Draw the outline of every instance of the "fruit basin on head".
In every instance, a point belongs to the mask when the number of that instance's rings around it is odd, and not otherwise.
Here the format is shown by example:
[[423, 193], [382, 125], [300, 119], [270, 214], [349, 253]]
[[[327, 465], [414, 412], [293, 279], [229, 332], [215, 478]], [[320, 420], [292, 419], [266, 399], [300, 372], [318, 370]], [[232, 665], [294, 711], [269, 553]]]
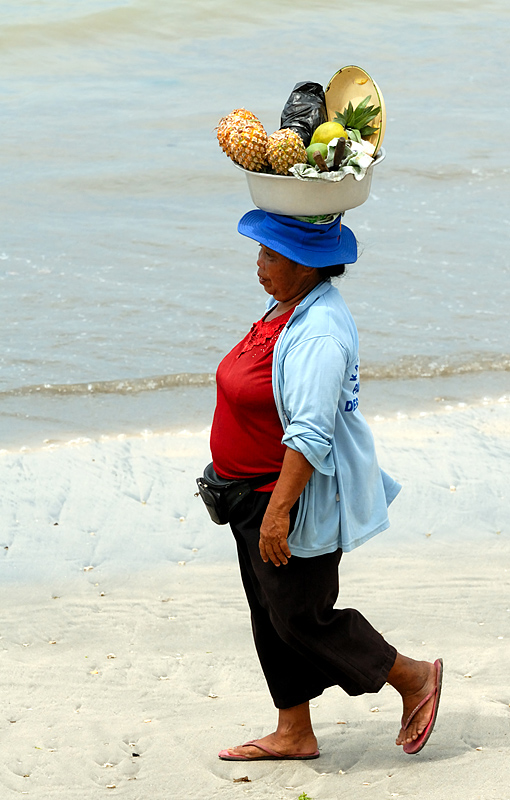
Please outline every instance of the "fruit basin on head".
[[245, 173], [253, 203], [263, 210], [291, 216], [319, 215], [343, 212], [362, 204], [369, 197], [373, 167], [384, 159], [385, 153], [380, 149], [385, 131], [385, 106], [379, 88], [366, 72], [358, 67], [351, 66], [340, 69], [330, 81], [325, 92], [320, 84], [311, 82], [297, 83], [282, 112], [280, 129], [269, 136], [255, 114], [241, 107], [221, 119], [217, 129], [217, 137], [221, 147], [239, 169]]
[[254, 205], [267, 212], [291, 216], [323, 215], [341, 213], [362, 205], [369, 197], [372, 180], [373, 167], [385, 159], [385, 151], [381, 148], [362, 179], [358, 180], [350, 173], [339, 181], [304, 180], [297, 177], [249, 171], [236, 164], [234, 165], [246, 175], [249, 191]]

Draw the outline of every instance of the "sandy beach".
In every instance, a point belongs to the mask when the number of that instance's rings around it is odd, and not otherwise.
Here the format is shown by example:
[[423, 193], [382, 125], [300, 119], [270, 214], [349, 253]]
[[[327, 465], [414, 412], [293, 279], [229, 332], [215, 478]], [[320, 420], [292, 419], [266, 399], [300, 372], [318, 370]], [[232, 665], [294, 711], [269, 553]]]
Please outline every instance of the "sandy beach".
[[391, 510], [392, 528], [344, 558], [341, 571], [341, 604], [357, 606], [400, 651], [418, 658], [445, 659], [445, 681], [438, 725], [427, 747], [417, 756], [406, 756], [393, 744], [401, 712], [398, 696], [387, 686], [378, 694], [349, 699], [338, 687], [329, 689], [311, 705], [322, 758], [305, 763], [225, 763], [217, 759], [217, 750], [264, 734], [272, 728], [275, 714], [254, 653], [248, 616], [228, 527], [213, 526], [194, 493], [194, 480], [209, 457], [208, 434], [185, 432], [88, 440], [0, 454], [1, 497], [0, 678], [2, 695], [0, 781], [2, 797], [102, 798], [109, 793], [127, 798], [298, 798], [303, 791], [312, 799], [388, 797], [509, 800], [510, 692], [508, 683], [510, 602], [509, 492], [510, 404], [496, 403], [407, 418], [372, 422], [381, 464], [403, 483], [404, 489]]

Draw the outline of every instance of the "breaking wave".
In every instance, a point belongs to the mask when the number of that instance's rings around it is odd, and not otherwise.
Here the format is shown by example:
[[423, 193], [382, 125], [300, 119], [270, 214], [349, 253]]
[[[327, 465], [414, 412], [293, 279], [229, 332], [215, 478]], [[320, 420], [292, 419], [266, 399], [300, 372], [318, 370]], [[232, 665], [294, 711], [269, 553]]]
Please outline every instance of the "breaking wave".
[[363, 380], [385, 380], [390, 379], [405, 380], [421, 378], [428, 378], [447, 377], [488, 372], [495, 372], [510, 371], [510, 355], [479, 354], [465, 359], [449, 359], [444, 356], [439, 357], [423, 356], [404, 356], [390, 364], [363, 364], [360, 371]]
[[187, 386], [205, 387], [215, 384], [215, 375], [211, 373], [178, 373], [136, 379], [125, 379], [102, 381], [90, 381], [85, 383], [65, 384], [52, 384], [48, 383], [14, 388], [0, 392], [0, 397], [25, 396], [33, 395], [58, 396], [66, 395], [77, 396], [106, 394], [128, 395]]
[[[190, 373], [184, 372], [148, 377], [66, 384], [48, 383], [12, 388], [0, 392], [0, 398], [6, 397], [38, 395], [53, 396], [116, 395], [131, 395], [147, 392], [184, 387], [209, 387], [215, 384], [215, 373]], [[363, 381], [390, 380], [407, 380], [457, 376], [487, 372], [499, 372], [510, 371], [510, 355], [495, 356], [487, 353], [468, 360], [451, 362], [443, 357], [437, 358], [426, 356], [411, 356], [403, 357], [390, 364], [362, 364], [361, 375]]]

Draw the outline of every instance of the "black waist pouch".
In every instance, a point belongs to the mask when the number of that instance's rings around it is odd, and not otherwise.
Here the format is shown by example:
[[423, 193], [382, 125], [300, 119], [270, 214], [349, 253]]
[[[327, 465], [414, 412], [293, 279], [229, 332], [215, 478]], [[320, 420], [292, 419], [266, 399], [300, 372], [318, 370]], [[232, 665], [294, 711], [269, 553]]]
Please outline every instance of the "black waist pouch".
[[203, 476], [196, 479], [199, 494], [203, 501], [213, 522], [220, 525], [228, 524], [231, 513], [238, 503], [252, 491], [278, 479], [280, 473], [272, 473], [248, 479], [240, 480], [222, 478], [215, 473], [212, 462], [205, 467]]

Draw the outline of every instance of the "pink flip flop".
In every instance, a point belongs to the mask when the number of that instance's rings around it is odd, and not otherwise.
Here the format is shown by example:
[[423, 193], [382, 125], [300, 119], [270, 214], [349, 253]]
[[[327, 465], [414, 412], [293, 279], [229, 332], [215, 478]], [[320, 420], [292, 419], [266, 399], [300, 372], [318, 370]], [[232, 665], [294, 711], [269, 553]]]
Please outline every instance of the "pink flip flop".
[[251, 746], [256, 747], [263, 751], [264, 755], [252, 757], [239, 755], [231, 755], [227, 749], [219, 752], [218, 757], [223, 760], [232, 761], [285, 760], [304, 760], [315, 759], [321, 756], [318, 749], [314, 753], [308, 754], [280, 754], [255, 741], [250, 741], [240, 746], [245, 747]]
[[439, 659], [434, 662], [436, 670], [436, 688], [426, 696], [417, 706], [408, 717], [406, 721], [402, 721], [402, 728], [405, 732], [418, 711], [423, 707], [428, 700], [434, 697], [434, 701], [431, 718], [423, 732], [412, 742], [403, 744], [403, 749], [406, 754], [414, 754], [419, 752], [426, 744], [433, 730], [437, 715], [441, 691], [443, 671], [443, 660]]

